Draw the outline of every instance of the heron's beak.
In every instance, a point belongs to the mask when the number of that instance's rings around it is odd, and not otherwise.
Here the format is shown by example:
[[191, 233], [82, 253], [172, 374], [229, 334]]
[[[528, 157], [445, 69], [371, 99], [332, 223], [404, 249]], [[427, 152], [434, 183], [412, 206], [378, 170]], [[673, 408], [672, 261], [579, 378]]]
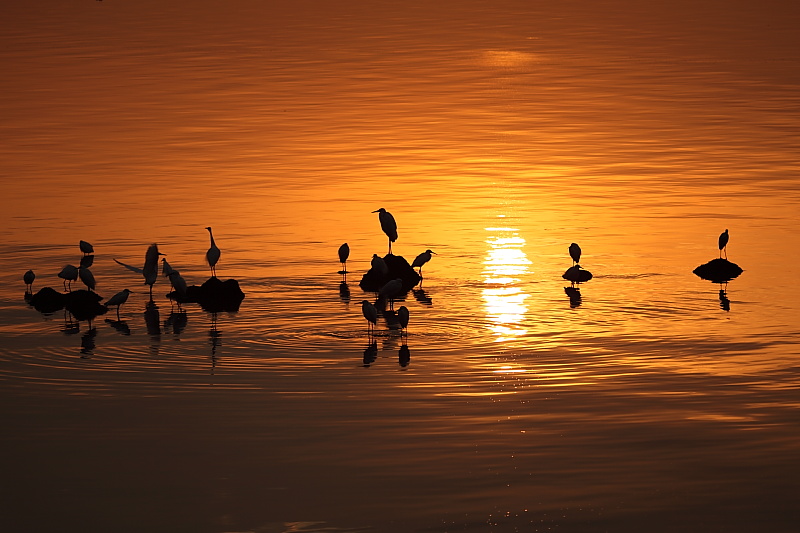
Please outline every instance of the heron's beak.
[[376, 210], [371, 213], [374, 213], [378, 212], [381, 210]]

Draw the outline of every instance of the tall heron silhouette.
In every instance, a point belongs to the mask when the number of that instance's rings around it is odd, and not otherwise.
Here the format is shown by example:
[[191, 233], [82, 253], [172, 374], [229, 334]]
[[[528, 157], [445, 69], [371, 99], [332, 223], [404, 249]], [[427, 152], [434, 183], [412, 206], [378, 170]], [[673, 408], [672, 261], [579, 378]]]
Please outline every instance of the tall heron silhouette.
[[342, 265], [342, 269], [341, 273], [346, 274], [347, 272], [346, 263], [350, 253], [350, 249], [348, 243], [343, 243], [338, 250], [338, 256], [340, 261]]
[[367, 300], [362, 300], [362, 313], [364, 317], [368, 322], [368, 334], [372, 333], [377, 323], [378, 313], [377, 309], [372, 303]]
[[26, 285], [26, 293], [32, 293], [32, 285], [35, 279], [35, 273], [31, 270], [27, 270], [23, 275], [23, 280]]
[[82, 252], [86, 255], [88, 255], [94, 253], [94, 250], [93, 245], [84, 240], [80, 240], [79, 243], [79, 247]]
[[720, 257], [721, 259], [724, 251], [725, 255], [725, 259], [727, 259], [727, 252], [726, 247], [729, 240], [729, 236], [728, 229], [725, 229], [720, 235], [718, 241], [718, 245], [720, 252]]
[[118, 260], [114, 259], [115, 262], [133, 272], [140, 274], [144, 277], [144, 283], [150, 286], [149, 287], [150, 301], [152, 301], [152, 292], [153, 286], [157, 280], [158, 276], [158, 257], [165, 254], [159, 252], [157, 244], [153, 243], [148, 248], [145, 255], [145, 261], [143, 267], [139, 268], [122, 262]]
[[62, 269], [57, 275], [58, 277], [63, 279], [64, 287], [65, 291], [71, 291], [71, 282], [77, 280], [79, 275], [79, 269], [73, 265], [65, 265]]
[[124, 289], [114, 295], [105, 303], [105, 307], [116, 306], [117, 315], [117, 319], [120, 320], [119, 313], [121, 305], [127, 301], [129, 295], [132, 291], [128, 289]]
[[212, 277], [216, 277], [216, 271], [215, 267], [221, 255], [221, 251], [220, 250], [215, 243], [211, 226], [204, 228], [209, 231], [210, 241], [210, 247], [206, 253], [206, 258], [211, 270]]
[[578, 244], [573, 242], [569, 247], [569, 253], [573, 261], [573, 264], [578, 264], [580, 261], [581, 253], [581, 249]]
[[419, 274], [422, 278], [422, 268], [425, 264], [431, 260], [432, 256], [431, 254], [437, 254], [429, 249], [424, 252], [416, 256], [412, 263], [411, 268], [419, 268]]
[[389, 213], [384, 207], [372, 212], [375, 213], [379, 213], [379, 221], [382, 229], [389, 239], [389, 254], [392, 254], [392, 243], [396, 241], [398, 237], [397, 229], [397, 225], [395, 220], [391, 213]]

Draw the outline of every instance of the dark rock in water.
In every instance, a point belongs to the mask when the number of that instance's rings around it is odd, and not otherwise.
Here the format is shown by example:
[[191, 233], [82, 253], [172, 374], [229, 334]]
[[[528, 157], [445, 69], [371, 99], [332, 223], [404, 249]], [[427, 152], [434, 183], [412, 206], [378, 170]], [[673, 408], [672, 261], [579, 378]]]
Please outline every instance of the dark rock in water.
[[593, 276], [592, 273], [587, 270], [582, 269], [579, 265], [574, 265], [566, 270], [562, 277], [567, 280], [572, 282], [577, 283], [585, 282], [591, 280]]
[[44, 287], [35, 294], [31, 296], [28, 303], [38, 311], [47, 314], [62, 310], [65, 304], [65, 299], [63, 294], [49, 287]]
[[372, 268], [364, 274], [359, 285], [361, 289], [367, 292], [378, 292], [383, 285], [390, 281], [398, 278], [402, 280], [403, 284], [402, 291], [406, 292], [418, 284], [422, 279], [419, 275], [402, 256], [388, 254], [383, 258], [388, 268], [388, 272], [384, 274]]
[[706, 263], [699, 266], [693, 270], [694, 274], [703, 279], [717, 283], [724, 283], [732, 280], [739, 276], [744, 271], [738, 265], [722, 258], [716, 258]]
[[95, 292], [84, 290], [78, 290], [64, 294], [64, 306], [78, 321], [85, 320], [90, 321], [99, 315], [103, 315], [108, 311], [107, 307], [99, 303], [103, 298]]
[[211, 277], [200, 286], [193, 285], [188, 287], [185, 296], [173, 291], [166, 296], [180, 303], [199, 303], [204, 310], [208, 312], [237, 312], [245, 295], [241, 289], [237, 280], [229, 279], [223, 282], [216, 277]]

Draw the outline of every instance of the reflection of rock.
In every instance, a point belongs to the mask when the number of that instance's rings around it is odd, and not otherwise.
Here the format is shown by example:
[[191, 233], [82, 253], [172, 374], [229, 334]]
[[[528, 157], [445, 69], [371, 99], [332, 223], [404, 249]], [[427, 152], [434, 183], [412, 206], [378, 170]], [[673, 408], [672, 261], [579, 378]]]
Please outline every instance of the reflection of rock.
[[44, 287], [35, 294], [31, 296], [28, 303], [41, 313], [49, 314], [62, 309], [65, 303], [64, 295], [55, 290], [50, 287]]
[[724, 283], [732, 280], [739, 276], [743, 271], [738, 265], [722, 258], [716, 258], [706, 263], [699, 266], [693, 270], [694, 274], [703, 279], [717, 283]]
[[578, 283], [585, 282], [591, 280], [593, 276], [592, 273], [587, 270], [582, 269], [579, 265], [574, 265], [566, 270], [562, 277], [565, 279], [574, 283]]
[[234, 279], [229, 279], [223, 282], [216, 277], [211, 277], [198, 287], [194, 285], [187, 288], [185, 296], [182, 296], [176, 291], [169, 293], [167, 297], [181, 303], [199, 303], [204, 310], [208, 312], [234, 312], [238, 311], [241, 303], [245, 296], [239, 285], [238, 281]]
[[419, 283], [421, 279], [419, 275], [402, 256], [398, 256], [391, 254], [387, 254], [383, 259], [389, 272], [383, 273], [376, 269], [372, 268], [364, 274], [360, 283], [361, 289], [368, 292], [376, 292], [388, 282], [398, 278], [402, 280], [402, 290], [407, 291]]

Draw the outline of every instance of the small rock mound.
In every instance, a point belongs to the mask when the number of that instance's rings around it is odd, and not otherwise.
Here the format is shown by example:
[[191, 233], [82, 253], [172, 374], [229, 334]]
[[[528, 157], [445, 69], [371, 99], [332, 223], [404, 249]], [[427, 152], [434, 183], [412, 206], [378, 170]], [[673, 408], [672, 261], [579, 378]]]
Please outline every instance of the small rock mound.
[[206, 312], [237, 312], [245, 296], [239, 285], [238, 281], [234, 279], [223, 281], [216, 277], [211, 277], [198, 287], [194, 285], [188, 287], [184, 296], [175, 291], [171, 292], [166, 296], [180, 303], [198, 303]]
[[390, 281], [398, 278], [402, 280], [403, 284], [403, 291], [406, 292], [418, 284], [422, 279], [419, 275], [403, 257], [391, 254], [388, 254], [383, 258], [389, 271], [385, 274], [379, 272], [372, 268], [364, 274], [359, 285], [361, 289], [367, 292], [378, 292], [383, 285]]
[[732, 280], [739, 276], [744, 271], [739, 266], [725, 259], [720, 258], [716, 258], [706, 263], [699, 266], [693, 270], [694, 274], [703, 279], [717, 283], [724, 283]]
[[593, 275], [590, 271], [582, 269], [579, 265], [574, 265], [566, 270], [562, 277], [567, 280], [575, 283], [579, 283], [586, 282], [592, 279]]

